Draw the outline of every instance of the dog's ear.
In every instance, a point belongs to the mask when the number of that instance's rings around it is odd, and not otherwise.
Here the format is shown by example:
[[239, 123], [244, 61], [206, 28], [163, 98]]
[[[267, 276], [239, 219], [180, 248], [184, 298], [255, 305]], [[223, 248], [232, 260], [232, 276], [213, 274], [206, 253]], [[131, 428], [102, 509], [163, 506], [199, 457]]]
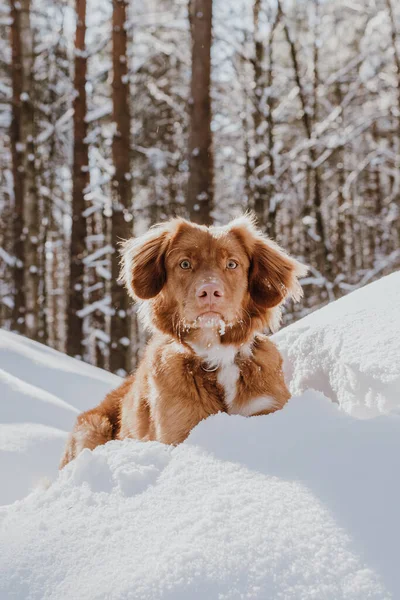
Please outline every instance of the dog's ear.
[[168, 245], [170, 234], [170, 229], [169, 224], [162, 224], [154, 227], [146, 234], [138, 238], [134, 238], [123, 243], [121, 252], [122, 258], [122, 267], [120, 276], [120, 280], [124, 282], [131, 296], [135, 299], [145, 300], [153, 298], [159, 294], [163, 287], [166, 281], [165, 256]]
[[286, 298], [290, 297], [297, 301], [302, 297], [302, 290], [298, 278], [304, 276], [307, 272], [307, 267], [288, 255], [274, 242], [261, 233], [255, 226], [255, 218], [247, 215], [232, 222], [228, 227], [241, 241], [245, 248], [250, 260], [249, 277], [248, 283], [250, 296], [260, 312], [268, 313], [270, 317], [270, 325], [272, 329], [276, 329], [280, 316], [279, 309], [276, 314], [269, 310], [279, 306]]
[[249, 275], [249, 290], [252, 297], [256, 304], [265, 306], [265, 308], [272, 308], [282, 303], [286, 298], [290, 297], [297, 301], [302, 297], [302, 290], [298, 278], [305, 275], [307, 271], [306, 267], [288, 255], [275, 243], [268, 239], [257, 239], [254, 245], [253, 250]]

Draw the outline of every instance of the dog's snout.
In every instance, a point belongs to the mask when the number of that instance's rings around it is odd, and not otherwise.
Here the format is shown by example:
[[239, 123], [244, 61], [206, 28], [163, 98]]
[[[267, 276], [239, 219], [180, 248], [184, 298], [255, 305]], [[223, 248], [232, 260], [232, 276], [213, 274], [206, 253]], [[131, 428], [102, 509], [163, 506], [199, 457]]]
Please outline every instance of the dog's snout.
[[222, 284], [216, 281], [208, 282], [201, 285], [197, 288], [196, 293], [197, 298], [200, 303], [206, 305], [210, 305], [218, 303], [219, 300], [223, 298], [224, 292]]

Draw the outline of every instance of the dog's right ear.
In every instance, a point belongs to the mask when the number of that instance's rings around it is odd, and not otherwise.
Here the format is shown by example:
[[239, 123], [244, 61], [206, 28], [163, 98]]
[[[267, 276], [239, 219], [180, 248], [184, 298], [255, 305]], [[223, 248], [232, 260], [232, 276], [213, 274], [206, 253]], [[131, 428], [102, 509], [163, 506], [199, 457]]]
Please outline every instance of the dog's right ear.
[[130, 239], [123, 243], [121, 252], [122, 258], [122, 267], [120, 276], [120, 280], [124, 282], [130, 295], [135, 299], [147, 300], [153, 298], [159, 294], [163, 287], [166, 281], [165, 256], [169, 241], [170, 235], [170, 227], [166, 224], [162, 224], [154, 227], [146, 234], [138, 238]]

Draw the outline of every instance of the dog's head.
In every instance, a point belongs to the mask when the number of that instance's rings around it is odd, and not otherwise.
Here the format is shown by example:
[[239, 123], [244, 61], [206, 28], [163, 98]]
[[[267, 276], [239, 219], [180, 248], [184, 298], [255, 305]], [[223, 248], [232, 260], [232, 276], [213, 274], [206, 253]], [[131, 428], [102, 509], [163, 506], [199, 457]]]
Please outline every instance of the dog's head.
[[303, 294], [297, 278], [307, 273], [306, 267], [287, 255], [281, 248], [257, 230], [252, 217], [245, 216], [235, 220], [223, 227], [208, 227], [196, 225], [182, 219], [176, 219], [153, 227], [145, 236], [125, 242], [122, 253], [123, 257], [122, 278], [133, 298], [142, 302], [142, 311], [152, 326], [181, 340], [190, 340], [204, 329], [216, 331], [222, 343], [244, 343], [256, 331], [260, 331], [267, 326], [273, 331], [278, 328], [280, 320], [280, 305], [288, 297], [298, 300]]

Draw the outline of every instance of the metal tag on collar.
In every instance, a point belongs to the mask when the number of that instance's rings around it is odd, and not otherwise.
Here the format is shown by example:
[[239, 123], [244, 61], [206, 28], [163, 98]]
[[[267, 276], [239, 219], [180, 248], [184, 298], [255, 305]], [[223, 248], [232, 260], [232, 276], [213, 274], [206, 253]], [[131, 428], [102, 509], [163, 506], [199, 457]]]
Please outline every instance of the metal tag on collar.
[[209, 367], [207, 368], [206, 366], [202, 364], [201, 367], [205, 372], [214, 372], [218, 369], [219, 365], [217, 363], [215, 366]]

